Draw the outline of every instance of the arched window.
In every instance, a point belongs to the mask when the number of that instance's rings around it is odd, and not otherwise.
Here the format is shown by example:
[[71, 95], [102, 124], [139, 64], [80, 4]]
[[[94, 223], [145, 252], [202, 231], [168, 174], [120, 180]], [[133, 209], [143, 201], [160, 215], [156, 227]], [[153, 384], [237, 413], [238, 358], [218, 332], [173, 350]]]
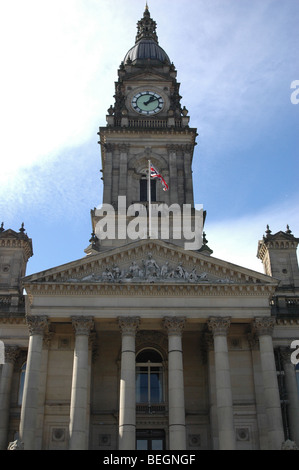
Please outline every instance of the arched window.
[[164, 401], [163, 372], [162, 357], [156, 350], [150, 349], [146, 349], [139, 353], [136, 358], [136, 402], [140, 404], [158, 404]]
[[[147, 202], [148, 200], [148, 179], [147, 175], [142, 175], [141, 179], [140, 180], [140, 202]], [[151, 200], [152, 202], [156, 202], [156, 181], [155, 179], [151, 179]]]
[[26, 371], [26, 367], [27, 363], [26, 362], [22, 365], [20, 373], [19, 387], [18, 402], [19, 405], [22, 405], [23, 394], [24, 388], [25, 377]]

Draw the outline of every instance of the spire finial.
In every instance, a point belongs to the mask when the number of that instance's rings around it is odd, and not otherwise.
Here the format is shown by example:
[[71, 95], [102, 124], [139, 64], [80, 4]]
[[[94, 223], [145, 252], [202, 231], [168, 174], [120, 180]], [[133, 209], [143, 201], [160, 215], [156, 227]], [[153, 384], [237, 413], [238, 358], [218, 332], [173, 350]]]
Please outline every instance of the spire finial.
[[152, 39], [158, 43], [158, 38], [156, 32], [156, 22], [151, 18], [148, 5], [148, 2], [146, 1], [145, 11], [144, 12], [143, 17], [137, 24], [137, 30], [136, 43], [141, 39]]

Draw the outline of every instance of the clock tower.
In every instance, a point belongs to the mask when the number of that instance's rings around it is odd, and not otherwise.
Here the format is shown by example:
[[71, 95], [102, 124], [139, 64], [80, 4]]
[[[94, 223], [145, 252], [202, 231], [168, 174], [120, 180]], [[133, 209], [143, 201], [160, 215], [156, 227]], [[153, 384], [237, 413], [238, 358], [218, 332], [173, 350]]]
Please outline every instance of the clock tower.
[[[197, 132], [195, 128], [190, 128], [188, 110], [181, 104], [180, 85], [177, 81], [177, 73], [174, 65], [166, 53], [159, 44], [156, 29], [156, 22], [152, 19], [147, 4], [143, 16], [137, 24], [137, 32], [135, 44], [125, 55], [118, 70], [118, 80], [115, 84], [114, 104], [110, 106], [106, 117], [107, 125], [99, 129], [102, 162], [103, 184], [103, 205], [109, 204], [114, 208], [116, 215], [120, 214], [119, 197], [122, 197], [123, 210], [134, 204], [142, 204], [147, 210], [149, 197], [148, 184], [149, 160], [167, 184], [168, 190], [155, 178], [151, 178], [150, 198], [153, 207], [163, 203], [169, 207], [174, 204], [181, 210], [185, 204], [190, 207], [194, 218], [194, 205], [192, 172], [191, 168]], [[90, 246], [84, 251], [89, 254], [94, 253], [127, 243], [129, 238], [109, 240], [98, 240], [97, 224], [101, 218], [100, 211], [95, 209], [91, 212], [93, 233]], [[181, 245], [183, 240], [176, 241], [171, 233], [169, 240]], [[128, 225], [128, 216], [125, 221]], [[164, 238], [158, 234], [158, 238]]]

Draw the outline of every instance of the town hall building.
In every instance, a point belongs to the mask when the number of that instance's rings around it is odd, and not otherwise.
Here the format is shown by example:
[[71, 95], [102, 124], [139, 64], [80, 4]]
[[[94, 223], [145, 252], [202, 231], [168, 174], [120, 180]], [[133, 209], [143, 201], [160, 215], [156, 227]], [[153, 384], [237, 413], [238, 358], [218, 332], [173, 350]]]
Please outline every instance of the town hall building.
[[[167, 238], [158, 227], [157, 235], [148, 232], [135, 238], [126, 230], [119, 236], [119, 224], [128, 229], [142, 206], [146, 211], [146, 221], [157, 206], [190, 207], [190, 220], [194, 227], [197, 212], [194, 204], [192, 164], [197, 132], [190, 125], [188, 111], [181, 101], [175, 66], [159, 44], [155, 23], [147, 6], [138, 24], [135, 44], [125, 55], [119, 68], [113, 105], [107, 110], [106, 123], [99, 131], [103, 178], [103, 206], [113, 208], [117, 224], [115, 237], [102, 236], [110, 221], [105, 210], [91, 209], [92, 236], [81, 259], [34, 274], [26, 276], [26, 263], [33, 253], [32, 242], [22, 225], [19, 231], [0, 226], [0, 339], [4, 347], [4, 360], [0, 368], [0, 449], [51, 450], [265, 450], [299, 446], [299, 384], [294, 342], [299, 341], [299, 273], [296, 250], [299, 242], [289, 228], [274, 234], [268, 229], [258, 244], [257, 255], [264, 266], [264, 274], [215, 258], [203, 232], [199, 248], [186, 250], [185, 238], [173, 230], [174, 215], [169, 213], [167, 220], [172, 227]], [[119, 207], [119, 200], [125, 201], [124, 213]], [[199, 211], [204, 226], [206, 213]], [[164, 217], [162, 213], [157, 221], [162, 224]]]

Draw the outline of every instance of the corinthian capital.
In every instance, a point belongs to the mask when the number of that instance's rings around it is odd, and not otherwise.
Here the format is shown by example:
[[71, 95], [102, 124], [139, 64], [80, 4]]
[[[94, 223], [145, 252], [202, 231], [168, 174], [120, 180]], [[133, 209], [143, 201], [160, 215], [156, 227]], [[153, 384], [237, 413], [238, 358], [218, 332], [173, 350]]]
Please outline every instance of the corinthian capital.
[[94, 324], [93, 319], [92, 317], [80, 317], [75, 316], [73, 317], [72, 318], [72, 325], [75, 331], [76, 336], [77, 335], [85, 335], [89, 336], [90, 332], [93, 328]]
[[10, 363], [14, 364], [20, 352], [20, 349], [16, 346], [5, 346], [5, 363]]
[[118, 320], [119, 326], [121, 330], [122, 334], [131, 335], [135, 335], [140, 323], [140, 318], [138, 317], [119, 317]]
[[181, 317], [164, 317], [163, 322], [164, 328], [168, 331], [168, 335], [181, 335], [185, 324], [185, 318]]
[[257, 319], [256, 317], [253, 326], [253, 328], [257, 335], [260, 336], [265, 335], [272, 336], [275, 323], [275, 319], [271, 317], [258, 317]]
[[27, 315], [26, 318], [30, 336], [35, 335], [44, 335], [44, 334], [48, 329], [49, 324], [48, 323], [48, 318], [45, 316], [35, 316]]
[[208, 321], [208, 328], [213, 334], [213, 336], [226, 336], [228, 332], [230, 325], [230, 321], [231, 323], [230, 317], [210, 317]]

